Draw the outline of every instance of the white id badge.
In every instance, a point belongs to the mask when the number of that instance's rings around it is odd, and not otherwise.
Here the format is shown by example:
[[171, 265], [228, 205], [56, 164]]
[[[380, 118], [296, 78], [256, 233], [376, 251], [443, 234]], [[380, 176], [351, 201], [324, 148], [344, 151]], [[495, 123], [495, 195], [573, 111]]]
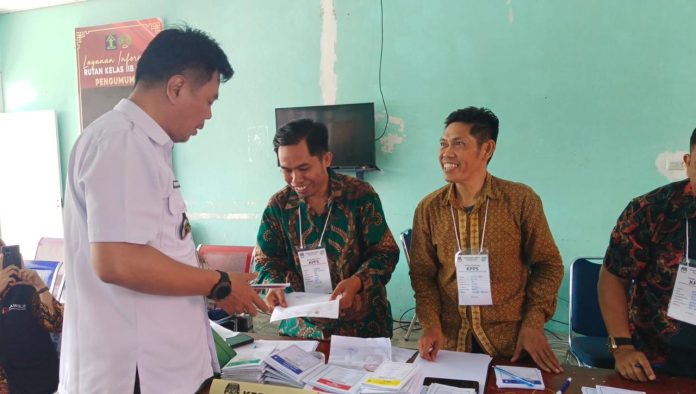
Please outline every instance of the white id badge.
[[310, 293], [330, 294], [333, 292], [327, 256], [324, 248], [318, 248], [298, 251], [298, 254], [302, 270], [305, 292]]
[[694, 325], [696, 325], [696, 268], [681, 264], [677, 270], [677, 276], [668, 308], [668, 316], [681, 321]]
[[457, 278], [459, 305], [492, 305], [492, 297], [490, 279], [489, 259], [488, 254], [477, 250], [477, 254], [467, 254], [460, 251], [455, 254], [455, 263]]

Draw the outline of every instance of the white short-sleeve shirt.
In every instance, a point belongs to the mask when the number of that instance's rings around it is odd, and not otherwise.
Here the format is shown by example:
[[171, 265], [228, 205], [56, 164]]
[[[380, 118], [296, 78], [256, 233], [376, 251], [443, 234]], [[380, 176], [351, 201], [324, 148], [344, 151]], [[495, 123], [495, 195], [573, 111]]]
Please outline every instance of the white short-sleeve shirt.
[[71, 154], [66, 185], [64, 217], [66, 252], [66, 300], [60, 366], [60, 393], [128, 393], [133, 391], [137, 366], [142, 393], [193, 393], [204, 380], [212, 375], [217, 366], [204, 297], [161, 296], [141, 293], [122, 287], [102, 282], [92, 268], [90, 242], [122, 242], [149, 245], [183, 264], [197, 266], [195, 247], [190, 233], [181, 239], [181, 227], [186, 207], [172, 168], [173, 141], [159, 125], [133, 102], [123, 99], [116, 107], [89, 125], [78, 139]]

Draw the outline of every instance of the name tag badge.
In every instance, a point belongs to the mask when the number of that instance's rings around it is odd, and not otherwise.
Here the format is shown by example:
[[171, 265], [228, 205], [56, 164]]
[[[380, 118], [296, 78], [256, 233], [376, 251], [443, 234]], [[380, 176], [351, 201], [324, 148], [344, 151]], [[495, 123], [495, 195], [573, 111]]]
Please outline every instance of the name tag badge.
[[677, 270], [677, 276], [668, 308], [668, 316], [689, 324], [696, 325], [696, 268], [687, 266], [681, 263]]
[[327, 256], [324, 248], [300, 250], [298, 254], [302, 270], [305, 292], [310, 293], [331, 294], [333, 290]]
[[482, 251], [476, 250], [474, 254], [466, 253], [469, 251], [457, 252], [455, 256], [455, 263], [457, 279], [459, 305], [465, 306], [470, 305], [493, 305], [492, 298], [490, 278], [489, 257], [486, 249]]

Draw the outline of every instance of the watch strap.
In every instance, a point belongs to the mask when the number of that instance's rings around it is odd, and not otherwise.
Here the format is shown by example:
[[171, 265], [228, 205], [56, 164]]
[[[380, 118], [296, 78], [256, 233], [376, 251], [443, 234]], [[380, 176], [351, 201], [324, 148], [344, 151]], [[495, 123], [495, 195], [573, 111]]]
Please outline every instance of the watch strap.
[[221, 286], [227, 286], [231, 289], [231, 282], [227, 273], [223, 271], [216, 270], [220, 275], [220, 277], [213, 287], [212, 287], [210, 292], [207, 297], [214, 300], [218, 300], [218, 297], [216, 297], [218, 290]]
[[609, 352], [612, 353], [617, 350], [620, 346], [624, 346], [633, 345], [632, 338], [628, 337], [617, 337], [609, 336], [608, 339], [608, 344]]

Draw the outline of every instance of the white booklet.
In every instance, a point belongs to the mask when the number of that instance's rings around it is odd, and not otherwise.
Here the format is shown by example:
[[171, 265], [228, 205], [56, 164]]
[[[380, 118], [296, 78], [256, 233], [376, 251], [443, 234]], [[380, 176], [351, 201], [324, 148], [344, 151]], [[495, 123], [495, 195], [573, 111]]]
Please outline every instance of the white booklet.
[[301, 349], [294, 344], [288, 347], [270, 355], [265, 360], [266, 364], [277, 372], [291, 381], [297, 383], [302, 382], [303, 378], [320, 366], [324, 365], [323, 360], [317, 358], [312, 354]]
[[331, 339], [329, 363], [342, 366], [369, 371], [375, 371], [380, 364], [385, 361], [391, 361], [391, 342], [389, 338], [363, 338], [332, 335]]
[[273, 310], [270, 320], [272, 322], [293, 318], [302, 317], [331, 318], [337, 320], [339, 313], [339, 299], [331, 301], [330, 294], [322, 294], [298, 292], [293, 292], [285, 295], [287, 307], [276, 306]]
[[496, 383], [498, 388], [516, 388], [529, 389], [544, 390], [545, 388], [541, 371], [537, 368], [521, 367], [509, 366], [494, 366], [494, 370], [496, 377]]
[[410, 380], [414, 375], [418, 367], [416, 364], [385, 361], [373, 372], [368, 375], [363, 383], [363, 387], [370, 389], [384, 389], [390, 391], [397, 391], [401, 389], [410, 382]]

